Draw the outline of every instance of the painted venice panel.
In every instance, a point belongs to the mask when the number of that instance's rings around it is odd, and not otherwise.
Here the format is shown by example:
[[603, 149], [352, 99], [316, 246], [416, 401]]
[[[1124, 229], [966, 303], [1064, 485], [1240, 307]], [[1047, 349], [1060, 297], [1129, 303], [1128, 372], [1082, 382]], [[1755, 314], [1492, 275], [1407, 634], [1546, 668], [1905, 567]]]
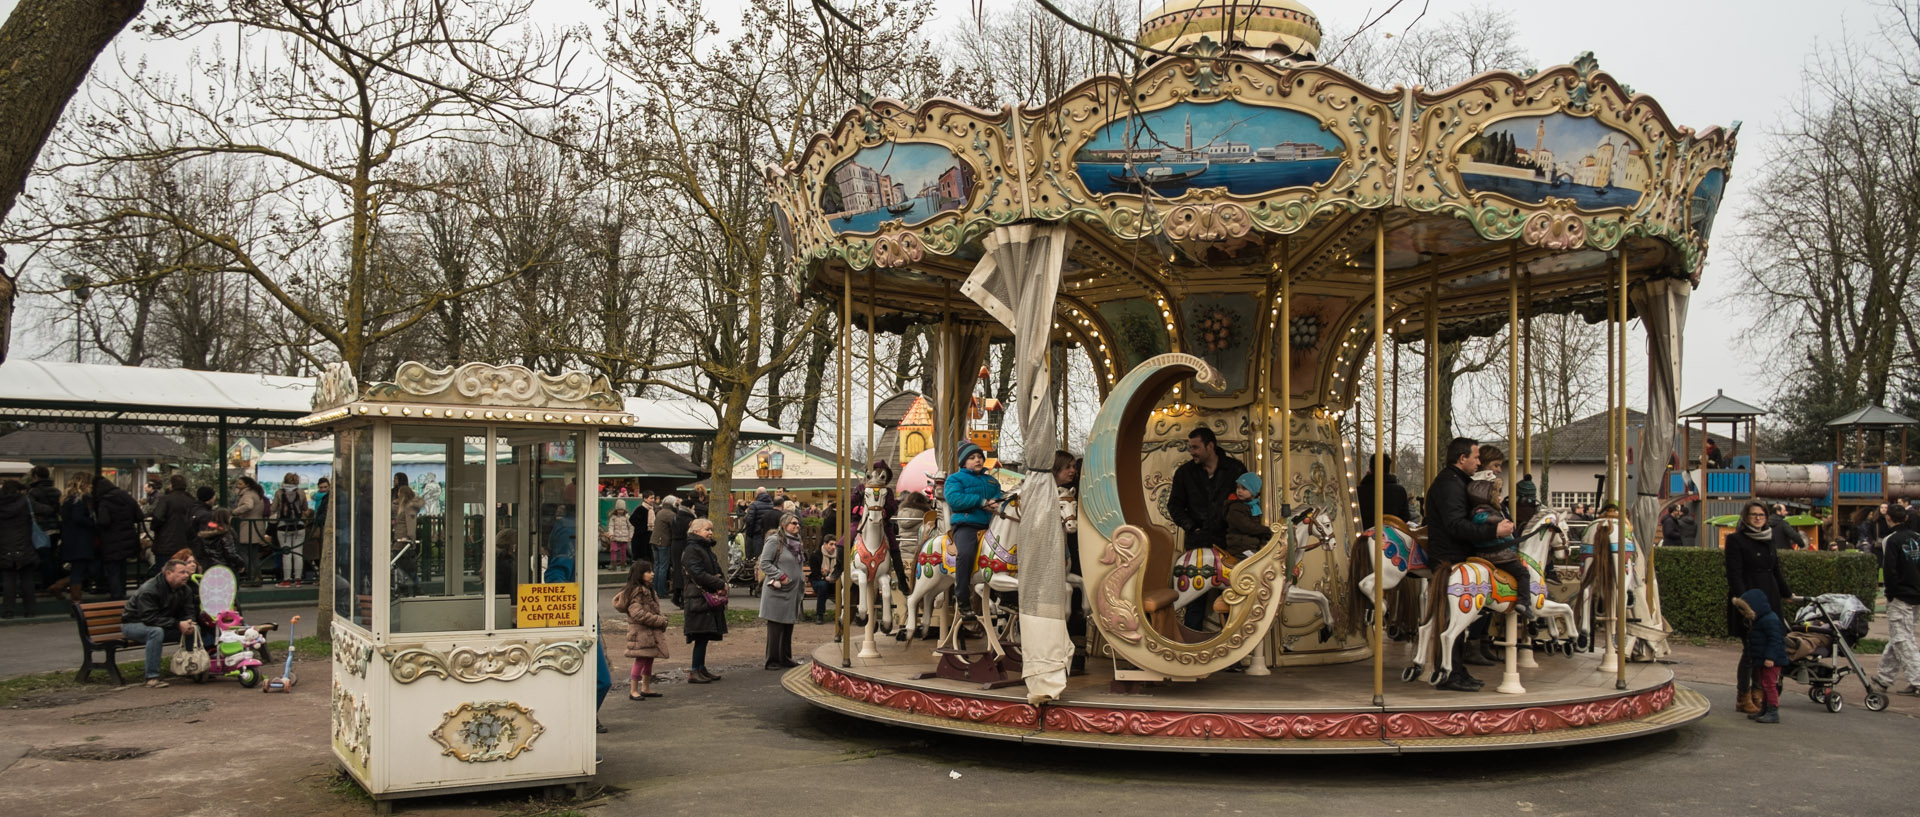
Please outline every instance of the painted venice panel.
[[1546, 115], [1511, 118], [1494, 123], [1463, 145], [1457, 160], [1464, 185], [1470, 189], [1504, 194], [1521, 202], [1540, 204], [1551, 198], [1570, 199], [1584, 209], [1637, 206], [1647, 187], [1651, 170], [1643, 151], [1628, 135], [1590, 118], [1555, 113]]
[[1074, 156], [1076, 171], [1090, 193], [1147, 193], [1169, 198], [1193, 189], [1224, 187], [1232, 195], [1256, 195], [1291, 187], [1308, 186], [1327, 182], [1343, 160], [1346, 145], [1308, 114], [1284, 109], [1254, 106], [1233, 99], [1212, 103], [1186, 102], [1104, 125]]
[[913, 143], [890, 143], [863, 149], [834, 168], [828, 176], [819, 204], [835, 233], [876, 231], [882, 223], [898, 220], [908, 227], [924, 222], [941, 212], [963, 208], [970, 199], [976, 183], [973, 169], [947, 149], [936, 145]]

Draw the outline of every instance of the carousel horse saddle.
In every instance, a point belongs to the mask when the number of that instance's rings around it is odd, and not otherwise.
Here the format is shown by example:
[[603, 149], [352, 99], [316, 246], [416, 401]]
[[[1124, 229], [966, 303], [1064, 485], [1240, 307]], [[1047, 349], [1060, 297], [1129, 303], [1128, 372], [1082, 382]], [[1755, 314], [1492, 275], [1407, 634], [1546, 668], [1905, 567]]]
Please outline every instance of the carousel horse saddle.
[[1518, 583], [1512, 574], [1481, 557], [1471, 557], [1461, 564], [1476, 564], [1488, 571], [1490, 578], [1490, 601], [1499, 602], [1516, 602], [1519, 598]]

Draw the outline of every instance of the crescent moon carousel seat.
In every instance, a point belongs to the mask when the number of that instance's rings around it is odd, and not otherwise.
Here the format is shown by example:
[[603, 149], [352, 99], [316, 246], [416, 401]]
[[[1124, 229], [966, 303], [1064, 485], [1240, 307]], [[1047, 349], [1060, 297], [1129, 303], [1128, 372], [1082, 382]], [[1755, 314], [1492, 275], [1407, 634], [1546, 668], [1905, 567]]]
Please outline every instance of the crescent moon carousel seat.
[[[766, 180], [799, 281], [843, 305], [843, 340], [862, 311], [865, 326], [930, 336], [935, 462], [950, 463], [973, 418], [972, 390], [992, 342], [1010, 340], [1019, 451], [1027, 452], [1020, 519], [1006, 528], [1020, 572], [967, 584], [945, 570], [944, 532], [928, 528], [898, 641], [824, 647], [784, 684], [810, 704], [907, 727], [1041, 743], [1219, 752], [1432, 751], [1609, 740], [1679, 727], [1707, 714], [1707, 703], [1656, 662], [1668, 636], [1648, 555], [1617, 544], [1573, 575], [1557, 513], [1527, 521], [1524, 559], [1543, 587], [1525, 587], [1539, 621], [1508, 620], [1506, 676], [1498, 688], [1467, 694], [1383, 681], [1389, 662], [1418, 678], [1433, 662], [1420, 654], [1421, 592], [1464, 612], [1432, 624], [1439, 631], [1487, 614], [1494, 574], [1428, 576], [1420, 530], [1376, 507], [1377, 532], [1360, 524], [1362, 452], [1424, 448], [1431, 463], [1450, 436], [1430, 409], [1423, 441], [1388, 441], [1382, 421], [1403, 350], [1430, 364], [1441, 344], [1498, 335], [1509, 341], [1509, 382], [1529, 383], [1531, 318], [1564, 313], [1603, 323], [1622, 351], [1629, 320], [1647, 333], [1649, 429], [1673, 420], [1683, 320], [1736, 152], [1737, 129], [1691, 130], [1599, 68], [1591, 54], [1535, 72], [1487, 72], [1449, 88], [1376, 88], [1319, 61], [1320, 22], [1294, 0], [1177, 0], [1146, 15], [1139, 39], [1153, 54], [1134, 74], [1093, 76], [1041, 105], [984, 110], [946, 99], [856, 106]], [[1255, 503], [1283, 525], [1258, 548], [1192, 549], [1167, 509], [1190, 436], [1203, 429], [1260, 483]], [[936, 671], [949, 656], [920, 641], [941, 598], [997, 587], [1013, 596], [989, 633], [1018, 639], [1017, 661]], [[1062, 444], [1068, 375], [1098, 393], [1075, 509], [1041, 465]], [[1609, 486], [1623, 485], [1627, 468], [1666, 461], [1655, 438], [1630, 467], [1625, 423], [1610, 427]], [[1532, 467], [1529, 404], [1510, 388], [1509, 448], [1518, 467]], [[1625, 352], [1613, 351], [1609, 421], [1625, 415]], [[1619, 493], [1629, 512], [1610, 531], [1642, 523], [1647, 506]], [[1206, 604], [1203, 627], [1188, 628], [1179, 610]], [[850, 413], [855, 385], [844, 373], [839, 396]]]

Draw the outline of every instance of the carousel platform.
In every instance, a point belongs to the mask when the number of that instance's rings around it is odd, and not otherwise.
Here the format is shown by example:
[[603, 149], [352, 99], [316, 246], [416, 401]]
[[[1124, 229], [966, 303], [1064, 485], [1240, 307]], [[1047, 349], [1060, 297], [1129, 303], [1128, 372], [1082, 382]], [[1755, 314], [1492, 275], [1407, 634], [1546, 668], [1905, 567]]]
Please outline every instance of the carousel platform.
[[1115, 749], [1221, 753], [1377, 753], [1448, 752], [1555, 746], [1626, 739], [1673, 729], [1704, 717], [1710, 708], [1705, 697], [1675, 682], [1671, 670], [1659, 664], [1629, 664], [1626, 690], [1615, 689], [1615, 674], [1599, 672], [1599, 653], [1540, 657], [1538, 669], [1521, 669], [1524, 694], [1496, 694], [1500, 668], [1474, 668], [1487, 689], [1476, 693], [1439, 691], [1424, 683], [1399, 681], [1400, 669], [1409, 662], [1401, 649], [1389, 652], [1384, 706], [1372, 706], [1372, 662], [1276, 668], [1271, 675], [1220, 674], [1197, 682], [1138, 685], [1130, 695], [1111, 691], [1112, 663], [1106, 659], [1090, 659], [1086, 675], [1072, 677], [1061, 699], [1036, 707], [1028, 704], [1024, 685], [987, 691], [979, 685], [943, 679], [913, 680], [933, 668], [932, 645], [921, 641], [909, 646], [882, 642], [883, 656], [842, 667], [839, 644], [822, 645], [811, 662], [786, 673], [782, 684], [809, 704], [848, 715], [909, 728], [1029, 743]]

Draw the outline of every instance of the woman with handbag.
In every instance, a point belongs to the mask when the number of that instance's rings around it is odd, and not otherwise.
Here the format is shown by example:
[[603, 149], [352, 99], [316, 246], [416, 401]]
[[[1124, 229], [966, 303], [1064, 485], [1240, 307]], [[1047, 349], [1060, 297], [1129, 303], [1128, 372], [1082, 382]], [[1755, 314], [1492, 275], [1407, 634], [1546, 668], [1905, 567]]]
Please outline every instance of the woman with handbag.
[[[1759, 590], [1765, 594], [1771, 610], [1782, 610], [1782, 600], [1792, 596], [1776, 552], [1777, 544], [1787, 537], [1784, 522], [1771, 519], [1764, 503], [1752, 500], [1744, 505], [1738, 527], [1726, 537], [1724, 552], [1726, 578], [1731, 597], [1727, 609], [1728, 634], [1739, 639], [1745, 639], [1750, 628], [1749, 622], [1731, 602], [1751, 590]], [[1736, 682], [1736, 711], [1752, 713], [1761, 710], [1763, 693], [1750, 664], [1744, 660], [1737, 665]]]
[[800, 516], [789, 511], [780, 518], [775, 532], [766, 536], [758, 566], [765, 577], [759, 612], [767, 627], [766, 661], [765, 670], [779, 670], [799, 666], [792, 658], [792, 634], [804, 601], [802, 558], [803, 547]]
[[682, 563], [685, 579], [681, 595], [681, 607], [684, 612], [683, 633], [692, 646], [691, 667], [688, 674], [688, 683], [703, 684], [721, 680], [721, 676], [710, 671], [706, 665], [707, 646], [711, 642], [722, 640], [728, 629], [726, 619], [727, 585], [714, 552], [713, 525], [709, 519], [698, 519], [691, 524]]

